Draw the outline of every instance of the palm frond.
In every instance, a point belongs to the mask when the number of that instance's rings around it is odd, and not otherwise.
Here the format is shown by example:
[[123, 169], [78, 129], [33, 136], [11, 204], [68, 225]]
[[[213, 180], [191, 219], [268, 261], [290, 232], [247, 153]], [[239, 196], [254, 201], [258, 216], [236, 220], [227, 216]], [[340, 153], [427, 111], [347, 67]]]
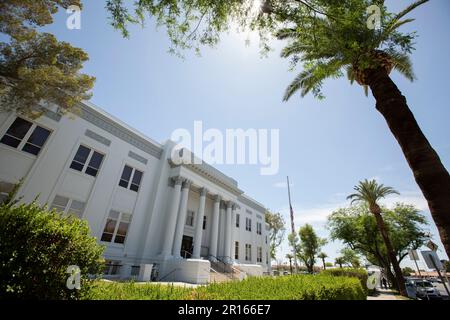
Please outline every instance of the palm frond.
[[412, 63], [410, 58], [408, 55], [400, 53], [391, 53], [390, 56], [393, 63], [394, 68], [409, 80], [412, 82], [416, 79], [413, 69]]
[[406, 15], [421, 5], [429, 1], [430, 0], [418, 0], [410, 5], [402, 11], [397, 14], [393, 19], [392, 22], [396, 23], [398, 21]]

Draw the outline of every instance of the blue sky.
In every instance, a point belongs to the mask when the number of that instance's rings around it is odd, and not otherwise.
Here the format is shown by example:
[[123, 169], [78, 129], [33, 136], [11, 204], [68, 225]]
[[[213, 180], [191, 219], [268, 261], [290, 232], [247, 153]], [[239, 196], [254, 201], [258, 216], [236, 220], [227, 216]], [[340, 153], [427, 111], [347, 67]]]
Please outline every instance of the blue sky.
[[[184, 60], [167, 53], [169, 43], [163, 29], [158, 30], [150, 21], [145, 28], [131, 27], [131, 39], [125, 39], [109, 25], [103, 1], [84, 1], [81, 30], [67, 30], [65, 22], [68, 15], [63, 11], [58, 14], [53, 25], [46, 27], [59, 38], [85, 50], [91, 57], [83, 71], [97, 78], [93, 94], [92, 102], [153, 139], [163, 142], [178, 128], [193, 130], [194, 121], [201, 120], [205, 129], [216, 128], [224, 131], [229, 128], [280, 129], [280, 166], [279, 175], [261, 177], [258, 166], [222, 165], [216, 167], [237, 180], [242, 189], [272, 210], [282, 212], [288, 221], [287, 191], [284, 183], [288, 174], [292, 182], [292, 195], [297, 227], [305, 223], [312, 223], [322, 237], [328, 236], [324, 224], [327, 215], [337, 208], [348, 204], [345, 198], [360, 179], [376, 177], [379, 181], [400, 191], [402, 196], [387, 199], [386, 204], [401, 200], [418, 206], [429, 217], [426, 204], [398, 145], [380, 114], [375, 110], [373, 97], [366, 98], [360, 86], [350, 85], [346, 79], [328, 81], [323, 88], [327, 99], [319, 102], [309, 95], [303, 99], [296, 95], [287, 103], [282, 102], [283, 91], [296, 74], [289, 71], [289, 63], [278, 56], [283, 43], [273, 42], [273, 51], [268, 58], [261, 58], [257, 40], [250, 34], [250, 47], [245, 44], [246, 34], [231, 32], [223, 35], [221, 43], [215, 49], [203, 48], [201, 58], [188, 52]], [[447, 0], [434, 0], [418, 9], [410, 16], [418, 19], [407, 29], [418, 31], [416, 50], [412, 56], [418, 81], [411, 83], [394, 72], [392, 77], [405, 96], [422, 129], [440, 156], [445, 166], [450, 169], [450, 110], [448, 106], [450, 95], [448, 76], [450, 72], [450, 24], [449, 20], [450, 4]], [[342, 246], [338, 243], [330, 243], [323, 249], [333, 261]], [[394, 10], [403, 8], [413, 1], [390, 1]], [[284, 243], [279, 257], [284, 256], [288, 249]], [[431, 225], [430, 230], [436, 234], [435, 226]], [[442, 248], [438, 254], [446, 257]]]

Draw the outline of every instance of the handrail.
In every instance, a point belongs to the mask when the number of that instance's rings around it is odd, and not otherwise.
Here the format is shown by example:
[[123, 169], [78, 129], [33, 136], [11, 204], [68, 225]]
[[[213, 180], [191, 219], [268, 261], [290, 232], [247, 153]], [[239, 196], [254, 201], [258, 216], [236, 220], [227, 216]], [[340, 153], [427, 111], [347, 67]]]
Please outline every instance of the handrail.
[[170, 275], [179, 270], [182, 270], [179, 268], [177, 268], [173, 270], [164, 276], [159, 279], [159, 281], [162, 281]]
[[184, 254], [184, 258], [187, 259], [188, 256], [189, 258], [192, 257], [192, 253], [188, 251], [184, 250], [183, 250], [180, 252]]

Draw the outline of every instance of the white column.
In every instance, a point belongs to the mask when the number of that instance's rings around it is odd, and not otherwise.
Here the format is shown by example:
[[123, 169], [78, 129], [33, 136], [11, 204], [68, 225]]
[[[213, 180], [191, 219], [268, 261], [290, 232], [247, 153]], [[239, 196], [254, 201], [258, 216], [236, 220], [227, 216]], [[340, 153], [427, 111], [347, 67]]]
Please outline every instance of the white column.
[[198, 212], [196, 218], [195, 234], [194, 236], [193, 251], [192, 258], [194, 259], [198, 259], [200, 258], [201, 250], [201, 245], [203, 226], [204, 215], [206, 198], [207, 191], [206, 187], [201, 189], [200, 202]]
[[210, 256], [217, 257], [218, 236], [219, 226], [219, 219], [220, 205], [221, 197], [218, 195], [216, 195], [214, 201], [214, 206], [212, 220], [211, 228], [211, 232], [209, 248], [209, 252]]
[[177, 223], [174, 237], [174, 241], [172, 254], [176, 257], [181, 258], [180, 252], [181, 250], [182, 242], [187, 211], [187, 207], [190, 187], [191, 185], [191, 181], [187, 180], [182, 184], [181, 201], [180, 206], [178, 214]]
[[224, 253], [225, 257], [225, 261], [230, 262], [231, 258], [231, 238], [232, 210], [233, 204], [230, 200], [229, 202], [227, 202], [225, 229], [225, 251]]
[[175, 183], [174, 188], [172, 192], [172, 197], [167, 214], [168, 214], [168, 219], [165, 231], [163, 247], [161, 254], [161, 256], [165, 257], [171, 255], [176, 225], [180, 199], [182, 179], [181, 177], [175, 177], [174, 179]]

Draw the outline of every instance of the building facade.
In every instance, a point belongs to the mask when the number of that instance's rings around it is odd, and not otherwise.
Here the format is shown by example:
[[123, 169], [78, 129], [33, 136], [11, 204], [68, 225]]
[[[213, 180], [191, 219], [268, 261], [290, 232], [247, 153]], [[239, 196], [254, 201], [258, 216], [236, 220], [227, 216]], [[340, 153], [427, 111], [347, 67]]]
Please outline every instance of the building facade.
[[249, 275], [258, 275], [269, 271], [270, 263], [267, 225], [264, 217], [265, 207], [244, 194], [237, 182], [206, 163], [194, 164], [177, 164], [171, 159], [175, 144], [171, 140], [161, 144], [145, 136], [88, 102], [83, 102], [75, 114], [60, 115], [56, 109], [48, 111], [35, 121], [12, 113], [0, 113], [0, 196], [4, 196], [22, 179], [17, 195], [24, 202], [38, 201], [65, 214], [71, 214], [88, 221], [92, 234], [102, 244], [106, 246], [105, 255], [107, 262], [106, 275], [125, 278], [152, 270], [154, 279], [165, 281], [182, 281], [196, 283], [210, 282], [211, 267], [218, 262], [235, 267]]

